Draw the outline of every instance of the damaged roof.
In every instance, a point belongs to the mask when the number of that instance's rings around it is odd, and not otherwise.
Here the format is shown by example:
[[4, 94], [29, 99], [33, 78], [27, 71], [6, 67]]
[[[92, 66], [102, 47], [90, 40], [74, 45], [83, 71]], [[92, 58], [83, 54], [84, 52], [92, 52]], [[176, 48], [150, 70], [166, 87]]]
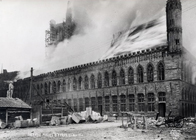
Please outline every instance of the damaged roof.
[[31, 107], [23, 101], [21, 99], [17, 98], [12, 98], [0, 97], [0, 108], [21, 108], [30, 109]]

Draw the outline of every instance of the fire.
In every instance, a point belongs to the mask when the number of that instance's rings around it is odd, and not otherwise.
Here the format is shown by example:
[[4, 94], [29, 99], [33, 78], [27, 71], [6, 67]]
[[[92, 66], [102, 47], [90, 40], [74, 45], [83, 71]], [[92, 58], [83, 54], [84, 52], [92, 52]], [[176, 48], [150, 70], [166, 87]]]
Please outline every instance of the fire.
[[101, 59], [104, 59], [121, 55], [126, 54], [140, 50], [149, 48], [153, 48], [157, 46], [162, 46], [167, 44], [166, 27], [166, 19], [165, 15], [159, 18], [152, 20], [143, 24], [132, 27], [127, 31], [123, 31], [118, 33], [119, 34], [114, 35], [113, 40], [111, 46], [103, 56]]

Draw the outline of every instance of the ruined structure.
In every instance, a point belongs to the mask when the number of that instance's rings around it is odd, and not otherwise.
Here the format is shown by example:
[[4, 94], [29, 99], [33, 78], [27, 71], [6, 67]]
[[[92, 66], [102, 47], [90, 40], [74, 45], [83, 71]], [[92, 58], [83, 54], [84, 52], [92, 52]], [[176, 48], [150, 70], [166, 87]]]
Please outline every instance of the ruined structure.
[[[114, 113], [120, 115], [122, 111], [131, 111], [137, 113], [142, 113], [155, 116], [155, 112], [160, 112], [160, 116], [165, 116], [171, 110], [173, 114], [179, 114], [185, 116], [194, 116], [196, 111], [196, 86], [192, 83], [193, 73], [193, 67], [195, 64], [195, 59], [187, 56], [191, 56], [182, 44], [182, 25], [181, 21], [182, 9], [180, 0], [168, 0], [166, 8], [167, 20], [167, 39], [168, 43], [164, 46], [160, 46], [156, 48], [143, 50], [125, 55], [120, 56], [107, 59], [60, 70], [44, 74], [34, 77], [33, 85], [37, 90], [33, 89], [31, 101], [36, 102], [41, 100], [40, 96], [37, 94], [36, 90], [46, 99], [57, 102], [67, 102], [76, 111], [81, 111], [86, 109], [84, 108], [91, 106], [93, 110], [102, 112], [109, 115]], [[18, 81], [15, 86], [15, 95], [22, 99], [29, 95], [28, 94], [29, 84], [30, 78]]]
[[68, 2], [66, 17], [65, 21], [64, 21], [61, 23], [55, 24], [57, 23], [53, 20], [50, 21], [50, 29], [48, 30], [46, 30], [45, 37], [46, 41], [45, 39], [46, 47], [52, 47], [56, 46], [60, 41], [61, 43], [64, 39], [68, 39], [72, 36], [76, 26], [74, 22], [73, 23], [72, 14], [72, 10], [70, 4], [70, 2]]

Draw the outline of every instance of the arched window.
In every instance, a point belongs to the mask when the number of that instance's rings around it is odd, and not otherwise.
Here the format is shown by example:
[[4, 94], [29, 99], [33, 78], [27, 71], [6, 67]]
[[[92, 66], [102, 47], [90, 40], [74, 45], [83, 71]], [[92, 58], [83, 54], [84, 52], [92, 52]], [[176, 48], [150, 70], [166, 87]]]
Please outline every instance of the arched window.
[[108, 87], [109, 85], [109, 75], [107, 71], [106, 71], [104, 75], [104, 83], [105, 87]]
[[147, 69], [147, 81], [149, 82], [153, 82], [154, 80], [154, 69], [152, 64], [148, 64]]
[[67, 81], [63, 80], [63, 92], [66, 92], [66, 82]]
[[143, 68], [140, 64], [137, 69], [138, 74], [137, 72], [138, 79], [138, 83], [142, 83], [143, 81]]
[[47, 96], [48, 93], [48, 87], [46, 82], [44, 85], [44, 91]]
[[69, 77], [68, 82], [68, 90], [71, 91], [71, 79]]
[[53, 81], [53, 92], [55, 95], [56, 91], [56, 83], [57, 82]]
[[100, 88], [102, 88], [102, 77], [101, 73], [98, 73], [98, 74], [97, 87]]
[[62, 82], [58, 81], [57, 91], [60, 92], [61, 84], [61, 83]]
[[158, 80], [165, 80], [165, 70], [164, 66], [162, 62], [161, 61], [158, 65]]
[[90, 80], [91, 78], [91, 83], [90, 81], [91, 85], [91, 89], [94, 89], [95, 87], [95, 77], [92, 73]]
[[77, 81], [75, 77], [74, 76], [73, 83], [73, 90], [77, 90]]
[[41, 84], [40, 88], [41, 86], [40, 90], [40, 94], [43, 94], [43, 84], [41, 82]]
[[115, 70], [113, 70], [112, 75], [112, 86], [117, 86], [117, 75]]
[[[40, 92], [40, 88], [38, 83], [37, 88], [37, 92], [41, 93]], [[39, 93], [34, 94], [37, 95]]]
[[134, 84], [134, 71], [132, 67], [130, 67], [128, 71], [128, 81], [129, 85]]
[[125, 73], [123, 69], [121, 69], [120, 72], [120, 85], [125, 85]]
[[52, 93], [52, 85], [50, 81], [48, 87], [48, 92], [49, 94]]
[[85, 89], [89, 89], [89, 82], [87, 74], [85, 77], [85, 84], [84, 82], [85, 85]]
[[78, 89], [81, 90], [82, 88], [82, 77], [80, 76], [79, 78]]

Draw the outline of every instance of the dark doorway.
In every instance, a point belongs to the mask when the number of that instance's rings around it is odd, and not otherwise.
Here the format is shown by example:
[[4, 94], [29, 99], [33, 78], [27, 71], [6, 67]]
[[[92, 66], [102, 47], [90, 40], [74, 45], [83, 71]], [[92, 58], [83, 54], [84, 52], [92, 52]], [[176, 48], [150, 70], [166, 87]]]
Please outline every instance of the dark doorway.
[[166, 104], [164, 103], [159, 103], [159, 112], [161, 117], [165, 117], [166, 108]]
[[101, 117], [102, 115], [102, 105], [98, 105], [98, 112], [100, 112]]

